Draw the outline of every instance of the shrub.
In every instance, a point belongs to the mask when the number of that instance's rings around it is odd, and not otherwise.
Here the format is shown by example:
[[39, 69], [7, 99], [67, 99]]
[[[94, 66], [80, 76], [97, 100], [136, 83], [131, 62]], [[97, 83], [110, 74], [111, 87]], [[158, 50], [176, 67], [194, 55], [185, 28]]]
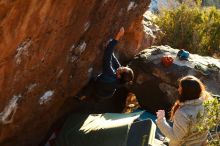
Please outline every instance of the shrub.
[[220, 123], [220, 104], [217, 98], [212, 99], [214, 100], [209, 100], [205, 102], [204, 101], [204, 106], [206, 110], [205, 114], [202, 116], [201, 121], [197, 122], [199, 123], [196, 128], [198, 128], [198, 130], [202, 132], [203, 131], [209, 131], [208, 140], [209, 140], [208, 143], [209, 146], [213, 146], [220, 145], [219, 129]]
[[169, 45], [175, 48], [185, 49], [193, 53], [196, 53], [202, 55], [212, 55], [220, 51], [220, 10], [218, 10], [214, 7], [207, 7], [207, 8], [199, 6], [199, 4], [192, 5], [188, 5], [183, 3], [176, 7], [178, 8], [168, 9], [164, 9], [159, 13], [157, 18], [155, 22], [160, 28], [164, 33], [159, 43], [165, 45]]

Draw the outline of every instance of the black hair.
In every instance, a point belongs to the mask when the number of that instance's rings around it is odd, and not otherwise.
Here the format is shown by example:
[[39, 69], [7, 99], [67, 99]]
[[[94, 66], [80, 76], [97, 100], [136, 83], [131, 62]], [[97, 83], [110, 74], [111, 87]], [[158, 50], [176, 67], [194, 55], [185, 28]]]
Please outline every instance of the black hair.
[[134, 78], [134, 74], [132, 69], [128, 69], [125, 71], [120, 73], [120, 82], [123, 83], [127, 83], [131, 81], [133, 81]]
[[180, 94], [179, 97], [179, 101], [181, 102], [185, 102], [183, 101], [189, 100], [198, 99], [200, 96], [203, 89], [203, 84], [201, 84], [201, 83], [198, 79], [189, 77], [187, 78], [185, 78], [180, 81], [179, 86], [181, 86], [182, 90], [181, 96]]

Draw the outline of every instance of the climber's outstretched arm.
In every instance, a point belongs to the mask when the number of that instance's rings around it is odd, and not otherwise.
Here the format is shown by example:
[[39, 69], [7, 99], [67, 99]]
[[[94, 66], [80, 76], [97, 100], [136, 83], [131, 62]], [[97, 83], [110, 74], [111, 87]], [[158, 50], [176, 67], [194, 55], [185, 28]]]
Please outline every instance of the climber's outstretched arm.
[[121, 64], [120, 63], [114, 54], [113, 52], [112, 57], [112, 64], [114, 69], [117, 70], [120, 66], [121, 68]]
[[110, 74], [110, 75], [114, 74], [115, 71], [114, 70], [113, 66], [112, 61], [115, 63], [117, 63], [117, 65], [120, 65], [115, 56], [114, 60], [113, 58], [114, 54], [113, 53], [115, 47], [119, 40], [124, 34], [124, 29], [123, 26], [117, 34], [115, 38], [116, 39], [113, 39], [110, 41], [105, 49], [104, 53], [103, 62], [103, 73], [106, 74]]

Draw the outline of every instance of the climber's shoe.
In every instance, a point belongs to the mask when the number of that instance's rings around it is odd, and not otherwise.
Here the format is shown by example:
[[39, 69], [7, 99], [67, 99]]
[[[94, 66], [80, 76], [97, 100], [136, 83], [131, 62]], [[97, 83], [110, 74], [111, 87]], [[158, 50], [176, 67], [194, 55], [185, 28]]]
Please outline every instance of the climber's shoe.
[[79, 101], [83, 101], [87, 98], [84, 94], [83, 96], [74, 96], [74, 100], [75, 99]]
[[155, 55], [162, 54], [162, 52], [158, 47], [156, 50], [155, 48], [152, 52], [151, 50], [151, 55]]
[[197, 64], [194, 66], [194, 69], [198, 71], [204, 75], [206, 76], [210, 74], [210, 71], [209, 73], [208, 69], [201, 65]]
[[208, 64], [207, 66], [209, 71], [213, 71], [216, 72], [220, 71], [220, 68], [216, 65], [212, 63], [213, 64]]

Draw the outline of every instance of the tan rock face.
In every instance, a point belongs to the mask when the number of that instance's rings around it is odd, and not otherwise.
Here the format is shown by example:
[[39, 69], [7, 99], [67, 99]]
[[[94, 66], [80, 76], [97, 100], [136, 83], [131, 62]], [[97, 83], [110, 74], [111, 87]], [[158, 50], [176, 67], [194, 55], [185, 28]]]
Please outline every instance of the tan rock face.
[[133, 57], [135, 55], [139, 53], [140, 51], [149, 47], [157, 44], [157, 41], [160, 37], [162, 33], [158, 27], [154, 23], [153, 25], [152, 20], [157, 16], [154, 16], [150, 11], [146, 11], [144, 15], [139, 17], [133, 22], [125, 33], [125, 35], [118, 46], [118, 50], [120, 60], [125, 63], [129, 62]]
[[[144, 37], [144, 29], [142, 23], [143, 18], [141, 15], [141, 17], [137, 19], [137, 20], [133, 22], [126, 32], [124, 38], [123, 38], [118, 46], [118, 48], [120, 56], [119, 55], [120, 60], [125, 61], [125, 62], [129, 60], [136, 54], [140, 51], [140, 48], [142, 44], [142, 41]], [[125, 53], [120, 53], [123, 52]]]
[[64, 0], [60, 1], [48, 0], [38, 1], [40, 0], [16, 0], [2, 0], [0, 3], [0, 67], [0, 146], [23, 146], [38, 145], [43, 138], [53, 122], [59, 117], [64, 114], [61, 108], [68, 97], [75, 95], [79, 90], [87, 81], [90, 74], [96, 66], [95, 62], [101, 62], [103, 49], [108, 39], [114, 35], [122, 25], [127, 29], [135, 19], [143, 15], [149, 4], [150, 0], [137, 0], [133, 1], [121, 0], [106, 0], [100, 1], [88, 0], [84, 1], [80, 0]]

